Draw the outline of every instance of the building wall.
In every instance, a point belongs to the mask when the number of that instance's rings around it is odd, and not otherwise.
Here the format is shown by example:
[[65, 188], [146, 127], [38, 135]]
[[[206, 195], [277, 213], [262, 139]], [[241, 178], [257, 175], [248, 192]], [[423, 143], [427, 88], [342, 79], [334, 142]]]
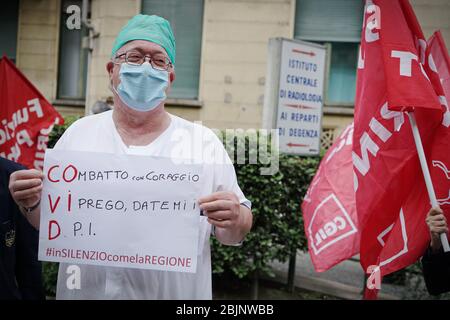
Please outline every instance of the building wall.
[[[199, 101], [202, 106], [192, 104], [168, 103], [167, 110], [190, 120], [201, 120], [208, 126], [220, 128], [251, 127], [259, 127], [261, 121], [266, 68], [267, 40], [272, 37], [292, 37], [295, 0], [273, 0], [269, 1], [251, 0], [205, 0], [202, 45], [201, 69], [199, 89]], [[94, 41], [94, 48], [89, 75], [87, 106], [91, 105], [97, 100], [104, 100], [111, 95], [105, 65], [109, 58], [115, 36], [128, 19], [140, 11], [140, 0], [93, 0], [92, 5], [92, 23], [101, 36]]]
[[[167, 105], [168, 111], [190, 120], [201, 120], [208, 126], [216, 128], [257, 128], [261, 126], [266, 71], [268, 39], [272, 37], [293, 37], [296, 0], [204, 0], [203, 34], [199, 92], [199, 100], [194, 103], [172, 102]], [[17, 63], [19, 67], [50, 101], [54, 102], [56, 96], [60, 13], [60, 0], [20, 0], [20, 8]], [[140, 11], [141, 0], [92, 0], [91, 16], [93, 25], [100, 35], [95, 41], [88, 76], [87, 105], [91, 106], [96, 100], [104, 100], [112, 95], [108, 87], [109, 83], [106, 67], [115, 37], [127, 20]], [[450, 46], [450, 0], [410, 0], [427, 37], [436, 29], [441, 29], [446, 41]], [[327, 107], [323, 122], [324, 128], [334, 129], [334, 136], [338, 135], [345, 126], [352, 121], [352, 109]], [[57, 106], [63, 114], [85, 114], [84, 108]]]
[[268, 39], [272, 37], [293, 37], [293, 31], [295, 0], [274, 0], [268, 1], [246, 0], [205, 0], [205, 15], [203, 39], [203, 48], [200, 93], [200, 99], [204, 102], [204, 107], [201, 111], [201, 119], [209, 126], [220, 128], [257, 128], [261, 126], [264, 87], [265, 83]]
[[123, 26], [129, 19], [140, 11], [140, 1], [134, 0], [93, 0], [91, 10], [92, 23], [96, 31], [100, 33], [100, 36], [94, 40], [94, 46], [88, 75], [87, 98], [86, 106], [92, 106], [95, 101], [100, 100], [104, 100], [112, 94], [109, 88], [109, 79], [106, 66], [111, 57], [111, 52], [115, 38]]
[[58, 51], [60, 0], [21, 0], [19, 7], [19, 20], [17, 50], [17, 66], [40, 91], [46, 97], [51, 101], [55, 100], [57, 81]]
[[421, 26], [426, 38], [430, 37], [436, 30], [441, 30], [448, 49], [450, 49], [450, 0], [410, 0]]

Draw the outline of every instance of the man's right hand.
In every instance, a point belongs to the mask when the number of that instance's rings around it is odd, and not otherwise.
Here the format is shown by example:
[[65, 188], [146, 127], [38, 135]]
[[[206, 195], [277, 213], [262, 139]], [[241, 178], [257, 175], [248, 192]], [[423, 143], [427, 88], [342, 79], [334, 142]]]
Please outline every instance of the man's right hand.
[[13, 172], [10, 177], [9, 189], [12, 197], [17, 204], [21, 208], [30, 208], [36, 206], [40, 202], [43, 185], [43, 173], [35, 169], [29, 170], [21, 170]]
[[432, 208], [429, 212], [427, 216], [426, 221], [430, 232], [431, 238], [431, 243], [430, 245], [433, 252], [436, 252], [440, 250], [442, 245], [440, 238], [440, 233], [448, 233], [448, 227], [447, 222], [442, 210], [438, 207], [436, 208]]

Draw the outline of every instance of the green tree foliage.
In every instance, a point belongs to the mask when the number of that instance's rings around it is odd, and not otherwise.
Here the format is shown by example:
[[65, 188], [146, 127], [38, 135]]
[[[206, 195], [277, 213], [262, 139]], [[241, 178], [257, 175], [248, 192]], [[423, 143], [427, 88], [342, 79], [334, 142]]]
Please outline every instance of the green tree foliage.
[[[253, 226], [242, 245], [238, 247], [221, 245], [215, 238], [211, 238], [212, 250], [212, 267], [214, 273], [220, 274], [228, 270], [240, 278], [247, 277], [254, 273], [272, 275], [269, 265], [271, 261], [277, 260], [281, 262], [286, 262], [294, 251], [298, 249], [306, 251], [307, 247], [301, 211], [301, 204], [310, 182], [315, 175], [320, 159], [316, 157], [302, 157], [282, 154], [279, 158], [279, 171], [273, 175], [261, 175], [260, 169], [269, 166], [260, 163], [252, 164], [247, 156], [244, 164], [235, 164], [239, 185], [248, 199], [252, 202]], [[253, 155], [257, 151], [249, 147], [249, 136], [237, 135], [232, 139], [227, 139], [227, 150], [238, 150], [237, 143], [245, 143], [247, 155]], [[236, 158], [235, 154], [229, 153], [231, 159]]]

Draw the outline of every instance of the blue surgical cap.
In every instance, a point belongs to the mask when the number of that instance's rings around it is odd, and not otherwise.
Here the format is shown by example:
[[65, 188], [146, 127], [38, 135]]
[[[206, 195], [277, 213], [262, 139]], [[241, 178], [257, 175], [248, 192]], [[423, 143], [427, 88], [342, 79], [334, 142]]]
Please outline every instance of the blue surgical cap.
[[117, 37], [113, 46], [112, 53], [112, 57], [114, 57], [117, 51], [125, 44], [130, 41], [137, 40], [146, 40], [157, 44], [164, 48], [168, 55], [173, 65], [175, 65], [175, 60], [176, 50], [175, 39], [169, 22], [164, 18], [154, 15], [146, 15], [138, 14], [129, 20], [127, 24], [122, 28]]

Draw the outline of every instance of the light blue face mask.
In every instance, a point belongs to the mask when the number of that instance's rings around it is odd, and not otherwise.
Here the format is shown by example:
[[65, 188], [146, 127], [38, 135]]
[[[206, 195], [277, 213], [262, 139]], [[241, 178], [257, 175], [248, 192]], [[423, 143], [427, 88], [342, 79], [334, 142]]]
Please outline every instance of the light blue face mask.
[[155, 70], [147, 61], [139, 66], [133, 66], [123, 62], [119, 72], [120, 82], [117, 89], [112, 85], [112, 89], [117, 93], [120, 98], [126, 105], [135, 110], [144, 112], [153, 110], [163, 101], [166, 99], [166, 89], [168, 86], [168, 72], [163, 70]]

